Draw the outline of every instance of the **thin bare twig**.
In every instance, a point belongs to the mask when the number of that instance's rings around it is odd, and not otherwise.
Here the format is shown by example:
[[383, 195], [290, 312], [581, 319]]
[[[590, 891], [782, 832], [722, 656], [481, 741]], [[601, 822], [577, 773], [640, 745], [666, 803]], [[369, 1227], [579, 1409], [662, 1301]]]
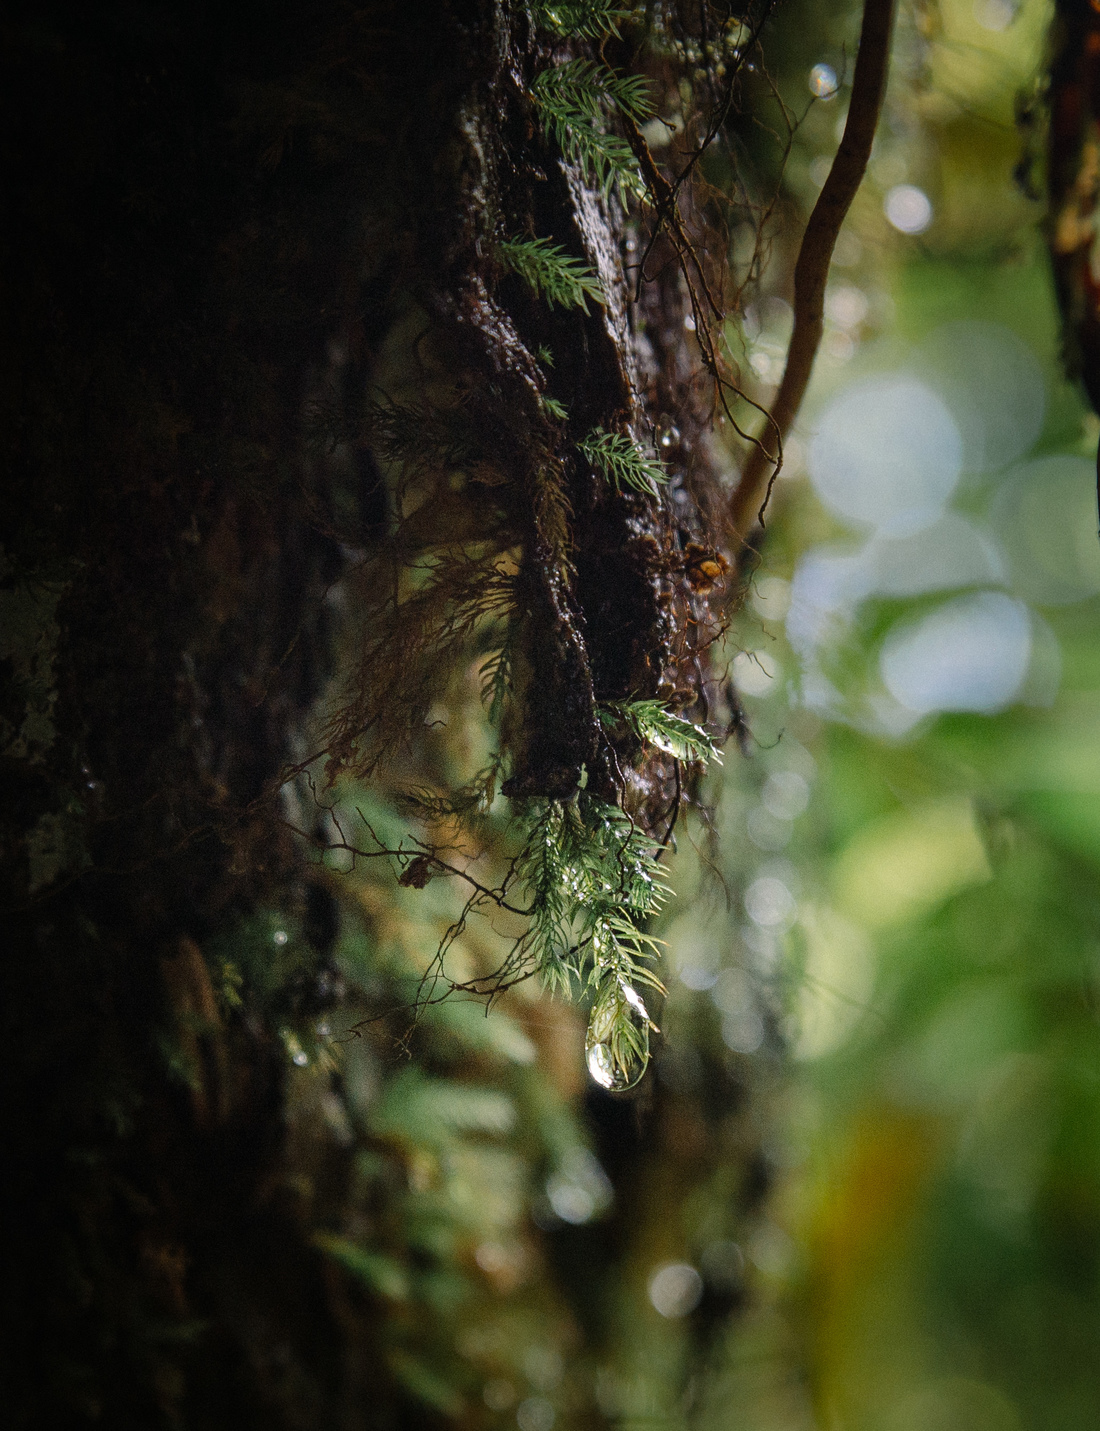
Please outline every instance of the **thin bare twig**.
[[[845, 130], [823, 189], [808, 221], [794, 274], [794, 324], [783, 377], [771, 409], [768, 431], [779, 438], [773, 456], [759, 440], [749, 451], [742, 475], [730, 501], [729, 515], [737, 549], [745, 547], [755, 526], [761, 519], [782, 464], [782, 438], [787, 434], [805, 395], [824, 327], [824, 299], [830, 264], [838, 234], [863, 177], [877, 127], [887, 79], [895, 0], [865, 0], [860, 40]], [[774, 467], [768, 478], [767, 465]]]

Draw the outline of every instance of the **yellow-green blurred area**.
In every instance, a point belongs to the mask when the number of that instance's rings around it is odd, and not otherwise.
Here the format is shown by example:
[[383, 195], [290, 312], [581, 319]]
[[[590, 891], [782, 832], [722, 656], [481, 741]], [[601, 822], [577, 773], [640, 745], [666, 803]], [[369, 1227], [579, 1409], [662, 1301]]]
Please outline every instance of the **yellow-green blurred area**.
[[[672, 944], [681, 969], [674, 1000], [714, 1002], [728, 1047], [762, 1053], [769, 1017], [781, 1022], [791, 1060], [772, 1102], [780, 1179], [769, 1209], [775, 1247], [754, 1259], [758, 1306], [729, 1345], [726, 1389], [706, 1425], [858, 1431], [1014, 1431], [1100, 1427], [1100, 665], [1095, 454], [1098, 425], [1060, 370], [1058, 322], [1040, 230], [1041, 210], [1011, 177], [1033, 137], [1013, 125], [1013, 105], [1041, 71], [1048, 7], [1006, 0], [901, 7], [892, 89], [876, 154], [834, 266], [824, 350], [781, 482], [753, 595], [738, 627], [739, 670], [756, 750], [747, 762], [728, 761], [719, 819], [733, 891], [729, 915], [716, 900], [709, 944], [681, 909]], [[714, 953], [728, 933], [733, 955]]]

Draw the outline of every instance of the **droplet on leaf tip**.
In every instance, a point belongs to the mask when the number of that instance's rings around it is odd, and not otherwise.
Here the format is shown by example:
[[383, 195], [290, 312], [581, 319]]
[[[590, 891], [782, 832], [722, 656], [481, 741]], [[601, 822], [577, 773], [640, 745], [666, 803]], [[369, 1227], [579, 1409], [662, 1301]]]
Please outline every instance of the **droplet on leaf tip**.
[[[617, 989], [608, 997], [600, 999], [593, 1010], [586, 1039], [586, 1063], [589, 1074], [600, 1087], [615, 1092], [625, 1091], [637, 1085], [645, 1074], [649, 1061], [649, 1031], [651, 1024], [643, 999], [631, 985], [620, 979]], [[623, 1019], [634, 1029], [636, 1041], [624, 1046], [621, 1040], [615, 1040], [615, 1028]]]

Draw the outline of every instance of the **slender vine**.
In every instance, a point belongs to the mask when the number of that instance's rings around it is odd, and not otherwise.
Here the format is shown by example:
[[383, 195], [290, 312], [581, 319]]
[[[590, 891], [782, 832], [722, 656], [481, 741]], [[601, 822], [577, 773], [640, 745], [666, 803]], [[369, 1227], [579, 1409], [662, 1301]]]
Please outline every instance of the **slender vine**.
[[794, 323], [782, 379], [770, 410], [766, 432], [775, 436], [774, 452], [762, 437], [755, 442], [730, 501], [730, 521], [738, 546], [745, 546], [757, 521], [761, 523], [774, 483], [782, 467], [782, 442], [796, 416], [806, 392], [824, 328], [824, 299], [830, 264], [839, 232], [866, 170], [886, 89], [895, 0], [866, 0], [849, 108], [842, 139], [804, 233], [794, 274]]

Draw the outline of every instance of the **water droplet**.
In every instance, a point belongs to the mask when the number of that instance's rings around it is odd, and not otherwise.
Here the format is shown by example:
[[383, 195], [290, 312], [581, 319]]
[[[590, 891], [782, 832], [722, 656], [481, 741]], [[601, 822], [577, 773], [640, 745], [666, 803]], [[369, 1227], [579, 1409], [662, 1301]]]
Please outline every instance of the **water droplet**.
[[289, 937], [288, 933], [284, 930], [275, 930], [272, 936], [273, 943], [279, 946], [287, 945]]
[[635, 1086], [645, 1074], [649, 1060], [649, 1029], [653, 1026], [641, 997], [631, 985], [621, 980], [600, 995], [593, 1009], [586, 1039], [586, 1061], [589, 1074], [598, 1085], [611, 1091], [624, 1091]]
[[809, 87], [812, 94], [821, 99], [830, 99], [834, 97], [838, 89], [837, 74], [829, 64], [820, 63], [812, 67], [809, 77]]
[[295, 1065], [301, 1067], [308, 1065], [309, 1061], [309, 1055], [303, 1050], [300, 1049], [292, 1055], [292, 1060]]
[[681, 435], [679, 430], [669, 415], [662, 415], [658, 422], [656, 432], [657, 444], [660, 448], [668, 449], [679, 443]]

